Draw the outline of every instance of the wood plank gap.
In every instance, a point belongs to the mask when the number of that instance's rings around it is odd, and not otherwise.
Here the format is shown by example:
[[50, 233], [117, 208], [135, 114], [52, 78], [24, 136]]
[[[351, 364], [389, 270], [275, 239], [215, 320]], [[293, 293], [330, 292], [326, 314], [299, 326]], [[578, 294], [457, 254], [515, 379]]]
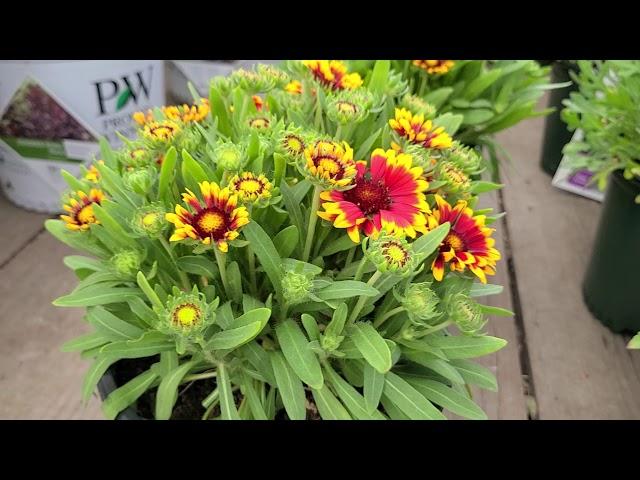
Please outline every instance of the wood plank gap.
[[16, 257], [27, 247], [37, 239], [40, 234], [44, 232], [44, 227], [43, 227], [37, 231], [15, 250], [0, 264], [0, 271], [6, 266]]

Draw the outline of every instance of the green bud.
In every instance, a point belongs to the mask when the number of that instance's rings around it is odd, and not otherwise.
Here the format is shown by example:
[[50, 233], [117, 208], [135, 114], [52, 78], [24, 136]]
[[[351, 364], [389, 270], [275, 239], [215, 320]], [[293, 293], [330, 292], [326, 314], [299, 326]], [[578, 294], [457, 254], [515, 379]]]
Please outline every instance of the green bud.
[[479, 335], [481, 330], [487, 322], [482, 312], [479, 304], [463, 293], [456, 293], [449, 299], [447, 312], [450, 318], [457, 326], [461, 333], [468, 335]]
[[431, 150], [425, 148], [420, 145], [411, 144], [407, 146], [404, 150], [404, 152], [412, 156], [412, 163], [414, 166], [418, 166], [422, 168], [425, 173], [427, 173], [434, 169], [437, 163], [436, 159], [431, 156]]
[[409, 314], [410, 318], [413, 322], [421, 325], [426, 323], [430, 325], [435, 324], [441, 315], [438, 309], [440, 300], [436, 293], [430, 288], [431, 282], [410, 284], [405, 291], [404, 296], [400, 296], [400, 303], [406, 309]]
[[468, 196], [472, 185], [469, 176], [465, 173], [463, 169], [459, 167], [454, 163], [450, 161], [443, 161], [438, 164], [436, 176], [437, 180], [446, 182], [446, 186], [441, 187], [448, 193], [464, 197]]
[[483, 158], [474, 148], [462, 145], [456, 141], [451, 148], [442, 152], [444, 159], [454, 164], [455, 165], [468, 175], [473, 175], [479, 173], [483, 170]]
[[301, 158], [308, 141], [302, 133], [300, 129], [296, 128], [289, 128], [282, 131], [278, 136], [276, 146], [276, 151], [286, 157], [289, 162], [294, 162]]
[[341, 344], [345, 337], [341, 336], [323, 335], [321, 339], [321, 346], [325, 351], [330, 352], [334, 351], [339, 348], [340, 344]]
[[289, 75], [284, 71], [272, 65], [266, 64], [257, 64], [257, 72], [262, 78], [263, 82], [268, 85], [272, 84], [278, 88], [283, 88], [290, 80]]
[[130, 223], [133, 231], [140, 236], [156, 237], [161, 235], [167, 226], [168, 224], [165, 218], [166, 211], [161, 203], [153, 203], [136, 209]]
[[366, 117], [373, 101], [373, 97], [371, 93], [364, 89], [360, 89], [353, 91], [343, 91], [331, 96], [328, 100], [327, 109], [327, 115], [332, 121], [342, 124], [362, 122]]
[[275, 79], [266, 75], [262, 75], [252, 70], [238, 69], [233, 72], [230, 77], [233, 84], [239, 86], [243, 89], [252, 94], [262, 92], [267, 92], [274, 88], [275, 84], [276, 84]]
[[213, 153], [213, 159], [217, 165], [226, 171], [235, 172], [239, 171], [244, 166], [244, 153], [240, 146], [230, 142], [226, 142], [224, 143], [220, 143], [215, 149]]
[[140, 269], [143, 259], [143, 255], [139, 252], [135, 250], [123, 250], [113, 255], [110, 260], [110, 264], [119, 276], [126, 278], [134, 278]]
[[303, 273], [297, 273], [293, 271], [286, 271], [282, 280], [282, 288], [283, 296], [289, 305], [293, 305], [301, 303], [308, 299], [309, 293], [311, 293], [313, 286], [313, 280]]
[[168, 296], [158, 329], [162, 332], [178, 338], [178, 345], [182, 351], [177, 353], [184, 353], [186, 345], [192, 340], [196, 340], [201, 337], [205, 329], [213, 323], [215, 319], [215, 313], [210, 305], [206, 301], [205, 295], [200, 293], [195, 286], [192, 292], [186, 293], [178, 290], [175, 294]]
[[154, 155], [151, 150], [147, 149], [142, 143], [136, 142], [137, 143], [132, 143], [122, 150], [116, 153], [119, 163], [128, 168], [144, 168], [152, 164], [154, 160]]
[[402, 98], [400, 103], [400, 107], [406, 108], [415, 114], [423, 114], [426, 119], [433, 119], [436, 114], [436, 107], [426, 101], [420, 97], [416, 95], [409, 94], [405, 94]]
[[123, 180], [126, 187], [141, 195], [145, 195], [149, 192], [157, 177], [157, 169], [144, 168], [146, 169], [136, 169], [125, 171], [123, 175]]
[[415, 263], [415, 258], [413, 254], [413, 247], [405, 239], [385, 234], [383, 234], [377, 239], [366, 239], [362, 246], [365, 248], [365, 254], [380, 272], [384, 273], [388, 272], [400, 275], [407, 275], [412, 271]]

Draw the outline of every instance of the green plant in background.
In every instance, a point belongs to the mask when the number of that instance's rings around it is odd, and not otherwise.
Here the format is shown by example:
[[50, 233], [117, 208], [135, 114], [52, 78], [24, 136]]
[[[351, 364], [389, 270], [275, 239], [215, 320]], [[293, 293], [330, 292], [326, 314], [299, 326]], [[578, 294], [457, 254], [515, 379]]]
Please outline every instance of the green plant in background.
[[628, 348], [633, 349], [640, 349], [640, 333], [638, 333], [631, 339], [628, 345]]
[[[570, 99], [564, 101], [565, 108], [561, 114], [571, 130], [579, 129], [581, 133], [565, 146], [564, 151], [575, 168], [585, 168], [594, 173], [594, 180], [602, 191], [605, 187], [608, 177], [613, 171], [622, 170], [627, 181], [640, 178], [640, 110], [640, 61], [585, 61], [578, 61], [579, 73], [572, 76], [579, 86], [579, 91], [571, 93]], [[640, 203], [640, 196], [635, 199]]]
[[[495, 375], [470, 359], [498, 351], [506, 341], [483, 334], [486, 315], [511, 315], [504, 310], [479, 304], [476, 298], [499, 293], [503, 287], [486, 283], [500, 257], [494, 246], [491, 224], [501, 216], [475, 209], [479, 194], [501, 186], [472, 178], [484, 169], [483, 157], [453, 139], [444, 128], [421, 121], [419, 133], [411, 139], [398, 118], [407, 85], [386, 61], [377, 61], [364, 79], [340, 61], [287, 62], [286, 69], [265, 66], [212, 80], [209, 100], [194, 95], [195, 105], [160, 108], [133, 116], [140, 127], [139, 137], [114, 152], [102, 141], [102, 161], [96, 162], [82, 179], [63, 174], [74, 194], [64, 196], [66, 216], [46, 222], [46, 228], [61, 241], [91, 256], [66, 256], [65, 263], [80, 279], [74, 291], [54, 301], [57, 306], [86, 308], [85, 318], [94, 331], [65, 344], [65, 351], [78, 351], [93, 361], [81, 390], [86, 401], [111, 365], [148, 358], [152, 365], [109, 394], [102, 406], [109, 419], [153, 391], [156, 419], [169, 419], [175, 406], [194, 382], [212, 382], [211, 390], [200, 399], [203, 419], [304, 419], [316, 412], [324, 419], [444, 419], [443, 409], [468, 418], [487, 418], [471, 397], [469, 385], [496, 390]], [[437, 110], [423, 113], [439, 118]]]
[[[543, 67], [535, 60], [502, 60], [496, 61], [474, 60], [394, 60], [391, 68], [406, 82], [408, 89], [401, 101], [402, 105], [414, 114], [426, 113], [436, 126], [443, 126], [450, 135], [455, 134], [458, 141], [467, 145], [487, 148], [494, 180], [498, 178], [498, 152], [508, 158], [508, 154], [495, 140], [494, 135], [528, 118], [547, 115], [552, 109], [537, 111], [535, 107], [545, 90], [557, 88], [565, 84], [549, 84], [549, 66]], [[355, 67], [364, 74], [370, 66], [369, 61], [353, 61]]]

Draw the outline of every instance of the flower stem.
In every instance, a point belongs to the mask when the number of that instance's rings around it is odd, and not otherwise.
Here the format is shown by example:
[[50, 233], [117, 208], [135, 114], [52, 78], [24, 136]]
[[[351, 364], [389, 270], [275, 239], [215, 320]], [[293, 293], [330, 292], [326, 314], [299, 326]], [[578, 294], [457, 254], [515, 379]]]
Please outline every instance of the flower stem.
[[253, 294], [257, 296], [258, 291], [257, 286], [257, 282], [255, 266], [255, 256], [253, 250], [249, 244], [247, 247], [247, 257], [249, 269], [249, 273], [252, 291]]
[[213, 371], [215, 372], [206, 372], [198, 374], [195, 374], [184, 377], [184, 378], [181, 383], [185, 383], [194, 381], [207, 379], [209, 378], [213, 378], [217, 376], [217, 372]]
[[[357, 318], [361, 311], [368, 297], [361, 295], [358, 300], [349, 318], [348, 323], [353, 324]], [[370, 286], [373, 286], [382, 274], [380, 271], [375, 271], [366, 284]]]
[[354, 277], [355, 282], [356, 281], [360, 281], [364, 272], [364, 269], [366, 265], [367, 261], [367, 257], [364, 255], [361, 259]]
[[226, 274], [226, 256], [220, 252], [216, 245], [213, 250], [215, 255], [219, 270], [223, 287], [225, 291], [225, 295], [229, 298], [229, 289]]
[[183, 290], [188, 291], [191, 289], [191, 285], [187, 276], [184, 272], [180, 270], [177, 263], [177, 259], [175, 253], [171, 248], [167, 240], [162, 236], [158, 236], [160, 242], [169, 255], [182, 284]]
[[441, 330], [444, 329], [453, 324], [453, 321], [449, 320], [428, 329], [424, 331], [420, 332], [419, 338], [423, 337], [430, 334]]
[[302, 261], [308, 262], [316, 226], [318, 215], [317, 217], [317, 212], [319, 207], [321, 188], [318, 184], [314, 187], [313, 198], [309, 213], [309, 217], [307, 233], [304, 250], [303, 254]]
[[398, 306], [374, 321], [373, 326], [376, 328], [380, 327], [386, 320], [395, 315], [405, 310], [405, 308], [401, 306]]
[[352, 263], [356, 248], [354, 247], [352, 247], [349, 251], [347, 256], [345, 264], [345, 268], [351, 264]]
[[335, 140], [339, 142], [341, 140], [342, 128], [342, 124], [338, 123], [335, 135]]

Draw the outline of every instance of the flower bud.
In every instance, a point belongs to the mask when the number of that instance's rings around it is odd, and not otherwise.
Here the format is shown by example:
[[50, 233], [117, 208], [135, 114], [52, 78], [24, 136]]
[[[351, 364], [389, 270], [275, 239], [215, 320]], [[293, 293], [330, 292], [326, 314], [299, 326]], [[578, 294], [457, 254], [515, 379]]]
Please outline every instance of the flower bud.
[[132, 230], [137, 234], [141, 236], [156, 237], [162, 234], [167, 225], [165, 218], [166, 211], [162, 205], [158, 203], [154, 203], [138, 208], [135, 212], [131, 221]]
[[283, 295], [289, 305], [295, 305], [303, 302], [307, 299], [313, 288], [313, 280], [307, 275], [302, 273], [298, 273], [294, 271], [286, 271], [282, 280], [282, 289]]
[[307, 145], [307, 141], [299, 130], [300, 129], [286, 129], [280, 133], [276, 146], [276, 151], [286, 157], [288, 161], [294, 162], [301, 158]]
[[454, 163], [450, 161], [441, 161], [437, 167], [437, 172], [436, 176], [437, 180], [446, 182], [446, 186], [442, 187], [448, 194], [459, 195], [463, 197], [466, 197], [470, 191], [472, 185], [469, 176], [465, 173], [463, 169], [459, 167]]
[[130, 189], [141, 195], [145, 195], [149, 192], [157, 177], [157, 173], [155, 169], [146, 168], [144, 169], [135, 169], [124, 172], [123, 179], [125, 186]]
[[479, 335], [481, 330], [487, 322], [482, 312], [479, 304], [466, 295], [461, 293], [457, 293], [449, 300], [448, 311], [449, 317], [457, 326], [461, 333], [468, 335]]
[[267, 75], [262, 75], [254, 71], [242, 69], [238, 69], [233, 72], [230, 77], [232, 82], [248, 92], [253, 94], [256, 93], [269, 91], [275, 87], [275, 79]]
[[169, 295], [166, 302], [164, 311], [160, 318], [160, 323], [158, 326], [158, 330], [169, 335], [176, 337], [178, 350], [179, 355], [185, 353], [186, 347], [190, 341], [201, 339], [204, 330], [214, 322], [215, 318], [215, 314], [207, 303], [204, 294], [199, 292], [195, 286], [192, 292], [187, 293], [178, 291], [175, 295]]
[[217, 164], [219, 166], [226, 171], [230, 171], [232, 172], [239, 171], [242, 167], [244, 163], [244, 154], [241, 148], [237, 145], [233, 143], [228, 142], [226, 143], [220, 143], [215, 149], [213, 153], [214, 160]]
[[407, 94], [403, 96], [399, 106], [408, 109], [408, 110], [417, 114], [423, 114], [425, 119], [434, 119], [436, 112], [436, 107], [426, 101], [419, 96], [410, 94]]
[[229, 182], [229, 188], [231, 192], [237, 194], [239, 199], [245, 203], [251, 203], [262, 202], [270, 198], [273, 186], [263, 174], [257, 175], [251, 172], [243, 172], [242, 174], [234, 176]]
[[434, 324], [441, 314], [438, 310], [440, 300], [436, 293], [430, 289], [430, 283], [427, 282], [423, 283], [410, 284], [405, 291], [404, 296], [400, 296], [400, 303], [407, 311], [411, 320], [419, 324]]
[[136, 250], [129, 249], [131, 250], [123, 250], [113, 255], [110, 260], [110, 263], [118, 275], [122, 277], [131, 279], [135, 277], [141, 266], [143, 258], [142, 254]]
[[468, 175], [471, 175], [479, 173], [483, 170], [483, 159], [476, 149], [468, 146], [465, 146], [457, 142], [455, 142], [450, 149], [443, 152], [444, 158], [458, 167]]
[[376, 239], [367, 239], [365, 254], [381, 273], [387, 272], [405, 276], [413, 270], [415, 259], [412, 246], [404, 239], [389, 235], [384, 234]]
[[358, 123], [364, 120], [368, 113], [374, 98], [371, 93], [366, 90], [361, 89], [353, 91], [342, 91], [329, 99], [327, 107], [327, 116], [332, 120], [341, 124], [354, 123]]
[[282, 88], [289, 82], [290, 78], [288, 74], [284, 71], [272, 65], [266, 64], [257, 64], [257, 72], [258, 74], [266, 85], [273, 85], [278, 88]]

